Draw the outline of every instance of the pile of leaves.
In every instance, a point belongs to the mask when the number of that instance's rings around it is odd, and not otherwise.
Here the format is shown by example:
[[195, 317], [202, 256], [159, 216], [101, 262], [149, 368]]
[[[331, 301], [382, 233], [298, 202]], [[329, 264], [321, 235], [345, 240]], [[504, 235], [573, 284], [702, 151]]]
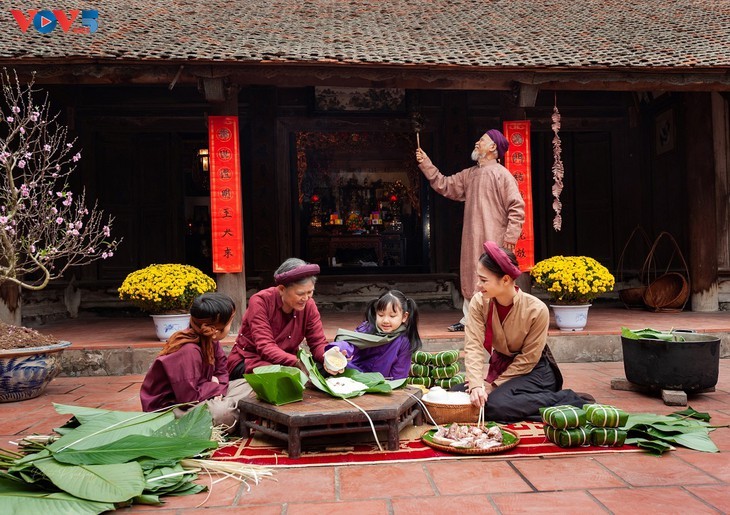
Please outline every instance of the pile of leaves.
[[621, 334], [624, 338], [636, 340], [641, 339], [649, 339], [667, 341], [685, 342], [685, 338], [679, 333], [672, 330], [668, 331], [662, 331], [648, 328], [637, 330], [631, 330], [625, 327], [621, 327]]
[[59, 340], [50, 335], [45, 335], [31, 328], [23, 327], [7, 324], [0, 322], [0, 350], [6, 350], [22, 348], [37, 347], [42, 347], [59, 343]]
[[[11, 513], [99, 513], [133, 504], [162, 505], [161, 496], [194, 494], [206, 490], [206, 486], [194, 483], [200, 470], [208, 470], [211, 461], [201, 459], [219, 446], [213, 439], [212, 418], [206, 404], [201, 404], [177, 420], [171, 410], [150, 413], [114, 411], [65, 405], [53, 405], [58, 413], [73, 415], [69, 423], [55, 430], [61, 437], [28, 437], [21, 441], [19, 452], [0, 449], [0, 504]], [[261, 477], [270, 476], [271, 472], [261, 467], [247, 466], [233, 473], [240, 480], [252, 479], [257, 482]]]
[[704, 452], [719, 452], [709, 435], [715, 428], [727, 426], [710, 426], [710, 414], [702, 412], [698, 412], [689, 406], [686, 410], [675, 412], [666, 416], [647, 413], [630, 414], [626, 423], [621, 429], [629, 432], [625, 444], [633, 444], [654, 454], [660, 454], [674, 449], [673, 444]]

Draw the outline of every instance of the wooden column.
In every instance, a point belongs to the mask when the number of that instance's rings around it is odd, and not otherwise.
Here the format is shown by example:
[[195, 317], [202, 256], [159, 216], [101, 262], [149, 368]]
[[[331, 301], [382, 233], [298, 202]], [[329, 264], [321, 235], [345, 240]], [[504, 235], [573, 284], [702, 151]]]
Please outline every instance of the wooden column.
[[718, 295], [717, 230], [715, 178], [715, 158], [713, 140], [712, 105], [710, 93], [686, 93], [684, 104], [684, 124], [683, 128], [686, 166], [690, 250], [689, 255], [689, 267], [691, 282], [691, 305], [693, 311], [715, 311], [719, 310]]
[[[206, 79], [204, 91], [207, 99], [210, 103], [210, 115], [217, 116], [238, 116], [238, 87], [234, 85], [226, 85], [222, 78], [216, 79]], [[236, 334], [240, 326], [242, 315], [246, 308], [245, 258], [243, 271], [239, 273], [218, 273], [216, 279], [218, 291], [228, 295], [235, 301], [237, 313], [231, 328], [231, 334]], [[241, 166], [241, 177], [247, 172]], [[239, 212], [244, 213], [243, 208]]]
[[718, 271], [730, 270], [730, 136], [728, 132], [730, 128], [728, 106], [727, 102], [730, 101], [730, 96], [725, 99], [719, 93], [713, 92], [712, 97], [714, 150], [715, 154], [716, 180], [715, 184], [717, 192], [716, 197], [717, 220]]

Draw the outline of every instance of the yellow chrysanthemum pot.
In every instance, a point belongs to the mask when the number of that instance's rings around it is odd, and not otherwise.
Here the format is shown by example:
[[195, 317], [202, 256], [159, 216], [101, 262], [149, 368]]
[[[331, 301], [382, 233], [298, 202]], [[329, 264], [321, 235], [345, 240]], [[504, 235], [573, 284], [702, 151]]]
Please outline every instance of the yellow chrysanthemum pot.
[[582, 256], [554, 256], [537, 263], [530, 272], [536, 286], [546, 291], [550, 297], [551, 304], [559, 330], [578, 331], [583, 330], [587, 322], [588, 310], [592, 301], [601, 294], [613, 289], [615, 282], [613, 275], [606, 268], [593, 258]]
[[141, 310], [150, 314], [154, 320], [159, 341], [165, 341], [176, 331], [186, 329], [189, 325], [189, 310], [194, 298], [204, 293], [216, 290], [216, 282], [194, 266], [179, 264], [154, 264], [142, 269], [130, 273], [118, 290], [120, 299], [128, 301]]

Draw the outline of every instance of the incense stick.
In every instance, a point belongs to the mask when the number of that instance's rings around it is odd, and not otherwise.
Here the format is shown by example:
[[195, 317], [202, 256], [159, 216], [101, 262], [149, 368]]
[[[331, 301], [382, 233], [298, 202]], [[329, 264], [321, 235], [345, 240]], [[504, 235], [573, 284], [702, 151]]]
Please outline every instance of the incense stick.
[[420, 149], [420, 132], [417, 131], [416, 134], [417, 144], [417, 148]]

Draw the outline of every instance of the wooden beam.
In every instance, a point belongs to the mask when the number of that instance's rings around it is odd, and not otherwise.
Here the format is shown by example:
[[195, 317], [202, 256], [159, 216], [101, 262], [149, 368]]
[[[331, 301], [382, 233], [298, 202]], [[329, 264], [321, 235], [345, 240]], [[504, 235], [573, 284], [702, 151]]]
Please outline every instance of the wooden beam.
[[730, 88], [730, 72], [722, 68], [690, 69], [686, 68], [640, 69], [573, 68], [560, 70], [543, 68], [482, 68], [447, 66], [356, 65], [337, 63], [332, 64], [263, 62], [255, 63], [187, 63], [181, 74], [179, 62], [154, 61], [146, 63], [136, 61], [121, 64], [116, 61], [91, 64], [82, 60], [64, 60], [63, 64], [44, 61], [34, 62], [0, 59], [0, 66], [12, 66], [25, 76], [36, 70], [38, 84], [163, 84], [167, 86], [177, 77], [176, 84], [196, 84], [200, 78], [218, 78], [226, 76], [239, 85], [306, 86], [337, 86], [449, 90], [510, 90], [514, 82], [543, 89], [598, 91], [710, 91], [727, 92]]

